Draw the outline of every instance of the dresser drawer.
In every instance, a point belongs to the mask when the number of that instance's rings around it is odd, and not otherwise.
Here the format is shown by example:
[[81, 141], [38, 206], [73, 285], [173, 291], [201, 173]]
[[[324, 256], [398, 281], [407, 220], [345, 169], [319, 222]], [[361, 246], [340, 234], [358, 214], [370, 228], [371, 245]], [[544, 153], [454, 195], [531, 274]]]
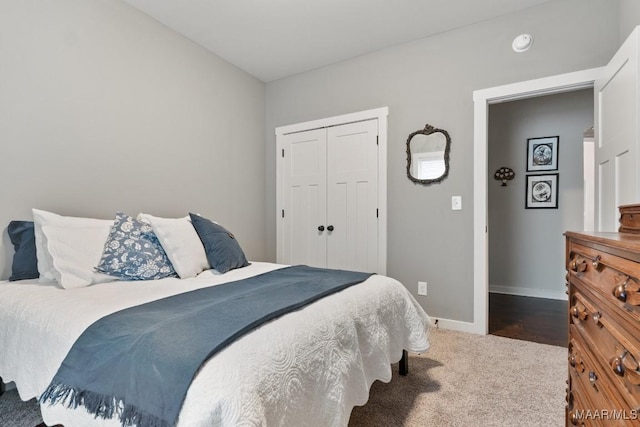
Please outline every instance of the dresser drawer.
[[640, 343], [635, 336], [626, 335], [623, 329], [616, 322], [615, 317], [611, 315], [611, 308], [604, 306], [602, 302], [598, 303], [595, 295], [591, 294], [588, 289], [583, 289], [577, 284], [572, 283], [570, 292], [569, 309], [570, 324], [580, 331], [593, 357], [599, 364], [618, 394], [622, 396], [628, 408], [640, 408], [640, 376], [637, 361], [640, 356]]
[[[638, 263], [573, 241], [569, 246], [568, 261], [567, 269], [571, 278], [575, 277], [592, 289], [600, 294], [603, 299], [620, 310], [625, 319], [622, 326], [636, 330], [640, 325], [640, 267]], [[631, 321], [631, 325], [624, 324]]]
[[[593, 405], [585, 402], [581, 396], [580, 391], [573, 391], [569, 390], [567, 397], [566, 420], [565, 424], [568, 426], [589, 427], [603, 425], [602, 422], [594, 417], [588, 417], [589, 412]], [[573, 378], [570, 372], [569, 379]]]
[[608, 382], [608, 377], [603, 371], [602, 367], [589, 350], [588, 345], [574, 324], [570, 328], [571, 337], [568, 348], [569, 356], [569, 371], [572, 378], [572, 385], [575, 396], [581, 400], [593, 410], [610, 409], [622, 405], [617, 404], [618, 399], [614, 390]]

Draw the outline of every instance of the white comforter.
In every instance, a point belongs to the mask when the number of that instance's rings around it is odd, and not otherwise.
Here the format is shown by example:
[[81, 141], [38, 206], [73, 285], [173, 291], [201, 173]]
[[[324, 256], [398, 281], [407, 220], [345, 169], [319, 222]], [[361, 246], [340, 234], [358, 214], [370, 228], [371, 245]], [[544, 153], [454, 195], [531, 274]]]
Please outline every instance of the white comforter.
[[[388, 382], [391, 378], [390, 364], [400, 360], [402, 348], [419, 353], [427, 350], [429, 317], [399, 282], [384, 276], [372, 276], [367, 281], [320, 300], [305, 308], [272, 321], [241, 338], [208, 361], [196, 376], [187, 394], [177, 426], [347, 426], [352, 407], [366, 403], [371, 384], [376, 380]], [[5, 381], [15, 381], [21, 398], [25, 400], [38, 396], [48, 385], [71, 346], [84, 329], [97, 319], [115, 311], [163, 297], [211, 285], [244, 278], [283, 267], [279, 265], [255, 262], [250, 266], [221, 275], [209, 270], [189, 280], [167, 279], [145, 282], [112, 282], [79, 289], [64, 290], [34, 281], [0, 282], [0, 376]], [[58, 405], [43, 405], [42, 410], [44, 421], [50, 425], [61, 423], [66, 427], [83, 426], [119, 426], [118, 420], [96, 420], [81, 407], [74, 410]]]

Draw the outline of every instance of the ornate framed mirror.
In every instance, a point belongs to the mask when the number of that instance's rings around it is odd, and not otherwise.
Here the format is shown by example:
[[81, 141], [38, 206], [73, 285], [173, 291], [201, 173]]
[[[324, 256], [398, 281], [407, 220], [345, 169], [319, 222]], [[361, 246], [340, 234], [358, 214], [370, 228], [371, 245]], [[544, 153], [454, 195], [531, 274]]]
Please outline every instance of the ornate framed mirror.
[[449, 161], [451, 140], [447, 131], [442, 129], [435, 128], [427, 123], [424, 129], [411, 133], [407, 139], [407, 175], [409, 179], [415, 183], [426, 185], [440, 182], [448, 176], [449, 170]]

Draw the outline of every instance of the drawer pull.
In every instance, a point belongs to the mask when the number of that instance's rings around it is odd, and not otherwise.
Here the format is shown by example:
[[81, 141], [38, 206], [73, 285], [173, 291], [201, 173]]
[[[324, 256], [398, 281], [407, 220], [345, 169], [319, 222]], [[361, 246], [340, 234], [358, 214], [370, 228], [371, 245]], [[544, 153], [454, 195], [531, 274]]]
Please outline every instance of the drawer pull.
[[575, 369], [578, 373], [582, 373], [585, 371], [585, 367], [584, 363], [575, 356], [570, 357], [570, 362], [571, 366], [575, 368]]
[[640, 286], [635, 279], [631, 279], [629, 276], [625, 276], [625, 278], [623, 282], [614, 287], [613, 291], [613, 295], [620, 301], [628, 304], [634, 306], [640, 306]]
[[601, 266], [600, 262], [601, 260], [601, 256], [599, 255], [597, 255], [593, 258], [592, 263], [593, 267], [597, 270], [599, 270]]
[[600, 320], [602, 316], [603, 315], [599, 312], [596, 312], [592, 314], [592, 316], [593, 320], [596, 324], [601, 325]]
[[597, 380], [597, 376], [595, 372], [591, 371], [589, 373], [589, 380], [592, 386], [595, 386], [595, 384]]
[[577, 318], [579, 315], [579, 311], [577, 306], [573, 306], [571, 309], [571, 315], [575, 318]]
[[585, 307], [581, 305], [575, 304], [571, 309], [571, 315], [575, 318], [580, 318], [581, 320], [585, 320], [587, 319], [589, 315]]
[[626, 353], [626, 352], [622, 354], [624, 355], [614, 357], [611, 361], [611, 367], [615, 374], [619, 376], [624, 376], [625, 370], [622, 359]]
[[572, 340], [569, 344], [569, 350], [570, 354], [569, 359], [569, 364], [576, 369], [577, 372], [581, 373], [585, 371], [585, 366], [582, 360], [579, 353], [576, 349], [574, 345]]
[[617, 356], [611, 359], [610, 364], [612, 369], [616, 374], [620, 376], [624, 376], [626, 372], [633, 371], [637, 371], [639, 367], [638, 363], [633, 355], [627, 350], [623, 348], [621, 353]]
[[576, 257], [570, 264], [570, 269], [576, 272], [584, 272], [587, 268], [587, 264], [586, 260]]
[[616, 286], [613, 291], [613, 295], [619, 300], [623, 302], [626, 302], [627, 298], [627, 285], [629, 281], [629, 276], [626, 276], [624, 282]]
[[586, 271], [587, 267], [587, 264], [585, 260], [579, 260], [581, 261], [577, 263], [577, 267], [576, 271], [578, 272], [582, 272]]
[[578, 418], [577, 412], [572, 410], [569, 414], [569, 419], [572, 425], [577, 425], [579, 421], [579, 416]]

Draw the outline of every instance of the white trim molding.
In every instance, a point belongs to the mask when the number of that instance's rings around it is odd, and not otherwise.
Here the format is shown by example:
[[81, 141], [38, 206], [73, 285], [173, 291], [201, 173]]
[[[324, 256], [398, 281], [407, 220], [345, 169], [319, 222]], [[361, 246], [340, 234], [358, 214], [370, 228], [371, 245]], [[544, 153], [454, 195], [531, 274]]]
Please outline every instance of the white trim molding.
[[470, 333], [476, 333], [474, 323], [467, 322], [448, 319], [431, 317], [432, 327], [445, 329], [455, 331]]
[[487, 151], [488, 129], [488, 105], [498, 103], [589, 88], [593, 87], [595, 80], [603, 74], [604, 68], [602, 67], [495, 87], [473, 91], [474, 109], [474, 228], [473, 234], [474, 238], [474, 320], [471, 328], [473, 333], [488, 334], [488, 237], [487, 190], [488, 180]]
[[[275, 130], [276, 135], [282, 135], [305, 131], [329, 127], [378, 118], [380, 124], [384, 120], [386, 130], [386, 121], [389, 111], [388, 107], [383, 107], [379, 108], [358, 112], [336, 116], [310, 121], [289, 125], [278, 127]], [[382, 138], [382, 131], [380, 136]], [[386, 132], [384, 134], [386, 139]]]

